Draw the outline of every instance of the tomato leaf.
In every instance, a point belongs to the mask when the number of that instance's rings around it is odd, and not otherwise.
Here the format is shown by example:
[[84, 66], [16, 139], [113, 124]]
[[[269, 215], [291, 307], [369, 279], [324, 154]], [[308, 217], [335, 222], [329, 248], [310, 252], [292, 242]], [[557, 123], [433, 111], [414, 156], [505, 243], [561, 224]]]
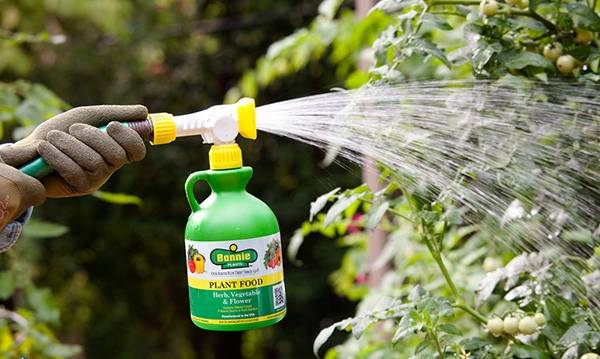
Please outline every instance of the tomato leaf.
[[527, 51], [521, 52], [511, 51], [509, 52], [505, 52], [501, 54], [501, 60], [507, 68], [514, 70], [519, 70], [529, 66], [538, 67], [544, 68], [550, 70], [554, 70], [554, 65], [546, 58], [539, 54]]
[[319, 5], [318, 10], [319, 14], [324, 17], [328, 19], [333, 19], [343, 1], [344, 0], [325, 0]]
[[420, 38], [422, 39], [414, 39], [411, 44], [414, 49], [425, 53], [441, 60], [449, 69], [452, 65], [445, 55], [443, 51], [434, 44], [428, 40]]
[[336, 219], [344, 210], [350, 206], [356, 201], [365, 195], [366, 191], [362, 193], [347, 195], [342, 195], [331, 207], [328, 211], [325, 218], [323, 225], [325, 227], [327, 227], [336, 220]]
[[533, 346], [525, 344], [513, 344], [512, 348], [514, 357], [519, 358], [542, 359], [549, 359], [550, 355], [543, 351]]
[[385, 201], [376, 203], [370, 210], [368, 218], [367, 227], [370, 229], [374, 229], [379, 223], [389, 208], [390, 205], [388, 201]]
[[423, 2], [419, 0], [382, 0], [377, 3], [371, 10], [381, 10], [387, 13], [392, 13], [401, 11], [406, 8]]
[[325, 206], [330, 198], [336, 194], [340, 189], [339, 187], [338, 187], [320, 196], [314, 201], [310, 204], [310, 208], [309, 221], [312, 221], [315, 215], [321, 211]]
[[596, 32], [600, 32], [600, 17], [589, 7], [583, 3], [579, 2], [575, 2], [569, 4], [567, 8], [575, 23], [576, 27], [589, 30]]
[[321, 330], [322, 331], [318, 334], [313, 343], [313, 352], [316, 357], [319, 357], [318, 352], [321, 347], [331, 336], [336, 329], [343, 329], [349, 324], [350, 324], [353, 318], [349, 318], [333, 324], [330, 326]]
[[297, 259], [297, 254], [304, 240], [304, 234], [302, 229], [297, 229], [294, 234], [291, 238], [287, 247], [287, 251], [288, 259], [293, 263], [300, 266], [303, 262]]

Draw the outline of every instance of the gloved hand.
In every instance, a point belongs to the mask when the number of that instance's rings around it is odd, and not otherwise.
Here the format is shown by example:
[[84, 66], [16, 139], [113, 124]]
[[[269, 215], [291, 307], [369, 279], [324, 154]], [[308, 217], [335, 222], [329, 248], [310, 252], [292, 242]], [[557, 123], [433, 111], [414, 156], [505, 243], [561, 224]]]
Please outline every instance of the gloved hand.
[[[126, 106], [102, 105], [75, 108], [51, 118], [40, 125], [26, 138], [12, 145], [0, 148], [0, 155], [6, 163], [17, 168], [41, 155], [56, 172], [41, 179], [48, 197], [60, 198], [85, 195], [93, 192], [106, 182], [111, 175], [125, 164], [143, 159], [146, 152], [143, 140], [134, 130], [115, 121], [138, 121], [145, 120], [148, 114], [147, 109], [141, 105]], [[109, 123], [106, 134], [95, 127]]]
[[0, 232], [4, 229], [6, 225], [10, 223], [23, 214], [28, 207], [40, 205], [46, 200], [46, 194], [44, 186], [38, 180], [23, 173], [11, 166], [4, 164], [0, 158]]

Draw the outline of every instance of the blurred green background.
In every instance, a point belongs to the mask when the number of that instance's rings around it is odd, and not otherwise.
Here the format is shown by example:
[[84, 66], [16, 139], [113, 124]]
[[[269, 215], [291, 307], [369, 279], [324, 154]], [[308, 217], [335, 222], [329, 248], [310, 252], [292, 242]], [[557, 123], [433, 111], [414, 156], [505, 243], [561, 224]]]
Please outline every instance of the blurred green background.
[[[145, 161], [126, 167], [112, 177], [103, 190], [140, 196], [143, 205], [114, 205], [92, 197], [52, 200], [34, 211], [38, 229], [46, 225], [60, 234], [62, 228], [38, 221], [42, 220], [65, 225], [69, 232], [54, 238], [44, 238], [31, 229], [11, 252], [0, 256], [0, 266], [6, 275], [0, 274], [0, 295], [6, 308], [28, 307], [65, 343], [82, 345], [81, 358], [304, 358], [312, 355], [310, 344], [320, 328], [352, 310], [353, 304], [333, 294], [327, 275], [339, 266], [342, 252], [333, 241], [309, 241], [300, 251], [304, 266], [285, 266], [289, 309], [285, 321], [273, 327], [242, 333], [206, 332], [195, 327], [189, 319], [183, 240], [183, 229], [189, 213], [182, 186], [189, 172], [208, 168], [207, 147], [196, 137], [165, 146], [151, 148]], [[245, 0], [233, 1], [169, 0], [156, 1], [0, 0], [0, 83], [9, 84], [0, 93], [0, 114], [5, 142], [28, 126], [66, 107], [43, 90], [28, 87], [30, 82], [42, 84], [71, 106], [99, 104], [144, 104], [153, 112], [188, 113], [221, 103], [227, 93], [273, 42], [308, 24], [316, 14], [319, 1], [299, 0]], [[248, 190], [268, 203], [279, 218], [284, 247], [295, 229], [307, 216], [310, 200], [337, 186], [351, 187], [360, 183], [359, 169], [343, 169], [337, 166], [319, 167], [324, 154], [312, 148], [264, 133], [255, 141], [241, 140], [245, 163], [256, 169]], [[258, 104], [323, 92], [341, 84], [326, 61], [315, 61], [295, 77], [276, 81], [257, 95]], [[21, 91], [18, 104], [6, 94]]]

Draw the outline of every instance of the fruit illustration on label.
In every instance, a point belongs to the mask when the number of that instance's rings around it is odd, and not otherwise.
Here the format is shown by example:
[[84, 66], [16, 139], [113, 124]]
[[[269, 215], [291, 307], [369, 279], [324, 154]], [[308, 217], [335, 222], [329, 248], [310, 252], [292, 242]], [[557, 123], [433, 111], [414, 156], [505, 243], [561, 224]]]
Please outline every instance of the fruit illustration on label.
[[189, 245], [188, 249], [188, 253], [187, 258], [188, 268], [191, 273], [203, 273], [205, 269], [205, 259], [203, 255], [199, 253], [197, 249]]
[[192, 260], [188, 260], [188, 267], [190, 272], [194, 273], [196, 270], [196, 265], [194, 261]]
[[264, 260], [264, 265], [266, 269], [273, 269], [280, 265], [281, 265], [282, 258], [281, 247], [280, 243], [276, 240], [272, 240], [267, 246], [265, 253]]

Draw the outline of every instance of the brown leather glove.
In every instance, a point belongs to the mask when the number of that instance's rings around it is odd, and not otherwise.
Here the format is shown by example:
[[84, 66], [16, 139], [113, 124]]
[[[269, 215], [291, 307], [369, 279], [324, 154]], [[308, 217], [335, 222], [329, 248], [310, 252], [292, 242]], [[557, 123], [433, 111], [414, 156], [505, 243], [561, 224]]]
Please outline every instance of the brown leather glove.
[[28, 207], [40, 205], [46, 200], [46, 193], [43, 185], [36, 179], [24, 174], [15, 168], [5, 164], [0, 160], [0, 232], [11, 222], [23, 214]]
[[[146, 151], [142, 138], [133, 130], [115, 121], [138, 121], [145, 120], [148, 114], [147, 109], [141, 105], [126, 106], [103, 105], [97, 106], [78, 107], [58, 115], [41, 124], [26, 138], [12, 145], [0, 148], [0, 155], [6, 163], [17, 168], [41, 155], [56, 172], [42, 179], [48, 197], [60, 198], [85, 195], [93, 192], [103, 185], [113, 173], [125, 164], [143, 159]], [[97, 126], [109, 124], [106, 133], [99, 130]]]

